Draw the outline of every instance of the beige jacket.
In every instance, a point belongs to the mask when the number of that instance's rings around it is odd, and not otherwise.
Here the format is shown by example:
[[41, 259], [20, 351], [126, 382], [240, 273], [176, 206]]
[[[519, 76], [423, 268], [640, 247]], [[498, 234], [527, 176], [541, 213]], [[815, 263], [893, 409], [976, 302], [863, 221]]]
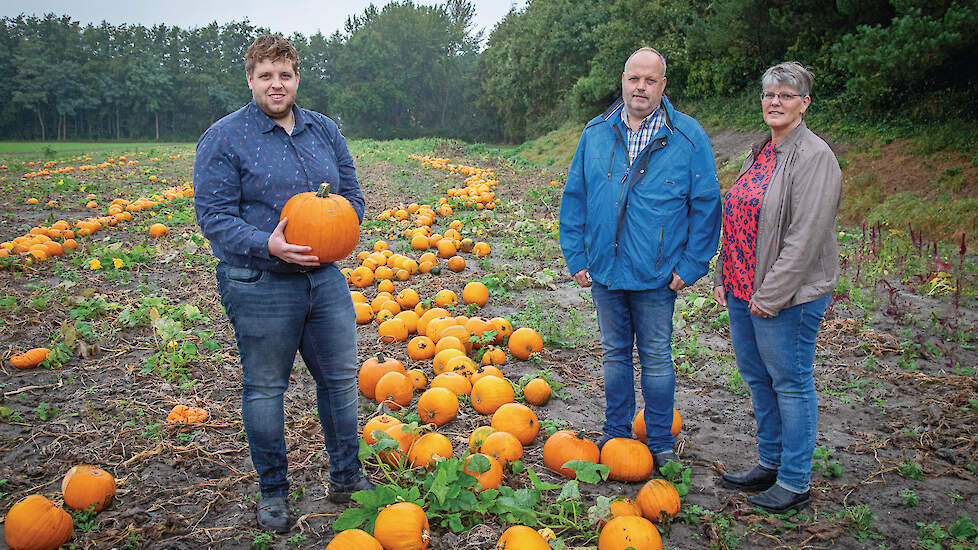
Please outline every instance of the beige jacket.
[[[809, 129], [803, 121], [783, 142], [775, 146], [776, 166], [765, 193], [759, 214], [755, 262], [753, 303], [763, 311], [776, 316], [782, 309], [814, 300], [830, 294], [838, 282], [840, 273], [836, 226], [836, 219], [840, 203], [842, 179], [840, 167], [834, 154], [826, 143]], [[768, 139], [753, 146], [742, 167], [740, 177], [749, 169]], [[723, 286], [722, 264], [724, 260], [721, 248], [714, 276], [715, 286]]]

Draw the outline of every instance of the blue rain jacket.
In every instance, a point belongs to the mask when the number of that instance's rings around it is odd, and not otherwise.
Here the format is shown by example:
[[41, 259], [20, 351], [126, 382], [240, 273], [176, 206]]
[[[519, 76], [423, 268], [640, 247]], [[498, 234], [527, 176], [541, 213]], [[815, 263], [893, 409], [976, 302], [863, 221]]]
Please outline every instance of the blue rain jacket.
[[630, 166], [628, 157], [625, 125], [621, 118], [621, 98], [604, 113], [590, 121], [584, 129], [570, 167], [561, 202], [559, 231], [561, 248], [571, 274], [587, 269], [593, 280], [614, 290], [648, 290], [668, 285], [674, 271], [690, 286], [708, 272], [710, 259], [716, 254], [721, 224], [721, 201], [714, 157], [707, 134], [695, 119], [674, 109], [667, 98], [663, 97], [664, 125]]

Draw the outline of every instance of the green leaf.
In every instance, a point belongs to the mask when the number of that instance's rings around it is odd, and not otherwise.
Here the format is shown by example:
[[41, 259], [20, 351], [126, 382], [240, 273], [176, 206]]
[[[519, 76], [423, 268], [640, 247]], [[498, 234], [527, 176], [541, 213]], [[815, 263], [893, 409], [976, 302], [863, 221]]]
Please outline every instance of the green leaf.
[[575, 460], [571, 460], [562, 465], [562, 468], [568, 468], [576, 471], [576, 479], [581, 482], [595, 484], [607, 479], [610, 471], [610, 467], [606, 465], [595, 464], [589, 461]]
[[558, 501], [573, 500], [580, 500], [581, 497], [577, 480], [569, 480], [564, 486], [557, 498]]
[[491, 464], [487, 456], [481, 453], [477, 453], [469, 458], [466, 464], [466, 468], [470, 471], [479, 474], [487, 472], [491, 469]]
[[532, 486], [539, 491], [543, 491], [560, 489], [562, 487], [559, 485], [541, 481], [538, 475], [533, 470], [528, 468], [527, 471], [528, 477], [530, 478]]
[[349, 529], [358, 528], [367, 520], [371, 517], [371, 513], [363, 508], [348, 508], [342, 512], [337, 520], [332, 525], [333, 530], [337, 532]]

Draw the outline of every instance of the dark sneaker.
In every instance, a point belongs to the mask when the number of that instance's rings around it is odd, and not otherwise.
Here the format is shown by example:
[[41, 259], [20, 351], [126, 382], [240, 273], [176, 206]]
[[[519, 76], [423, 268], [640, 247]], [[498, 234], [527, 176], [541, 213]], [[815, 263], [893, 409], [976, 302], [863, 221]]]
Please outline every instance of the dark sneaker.
[[352, 484], [343, 484], [331, 483], [329, 487], [329, 492], [327, 497], [332, 503], [343, 504], [348, 503], [351, 499], [353, 493], [363, 490], [372, 490], [376, 489], [376, 485], [365, 477], [362, 477]]
[[653, 461], [654, 471], [661, 476], [666, 477], [661, 473], [661, 468], [669, 462], [673, 462], [680, 463], [678, 456], [671, 450], [668, 450], [657, 453], [653, 453]]
[[797, 511], [809, 505], [811, 500], [809, 491], [802, 493], [795, 493], [775, 484], [765, 491], [747, 498], [748, 503], [770, 513], [777, 514], [782, 514], [792, 511]]
[[258, 523], [260, 528], [267, 531], [273, 531], [277, 533], [285, 533], [289, 532], [289, 524], [288, 509], [285, 496], [274, 496], [270, 497], [260, 497], [258, 502], [257, 515]]
[[777, 479], [777, 470], [772, 470], [760, 465], [756, 465], [751, 469], [747, 471], [735, 472], [729, 472], [722, 474], [723, 485], [725, 488], [749, 492], [763, 491], [769, 488], [775, 484]]

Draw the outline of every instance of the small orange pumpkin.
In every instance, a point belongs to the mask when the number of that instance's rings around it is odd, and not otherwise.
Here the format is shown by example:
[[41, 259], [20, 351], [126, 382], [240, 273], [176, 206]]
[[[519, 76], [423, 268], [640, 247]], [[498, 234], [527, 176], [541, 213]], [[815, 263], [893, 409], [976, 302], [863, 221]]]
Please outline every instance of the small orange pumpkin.
[[494, 457], [500, 462], [503, 467], [514, 461], [519, 460], [523, 457], [523, 447], [519, 440], [512, 434], [502, 431], [494, 431], [486, 437], [479, 450], [482, 453]]
[[514, 357], [524, 360], [528, 359], [532, 353], [537, 353], [543, 350], [543, 342], [542, 338], [538, 332], [531, 328], [525, 327], [521, 327], [513, 332], [509, 339], [509, 346], [510, 352]]
[[496, 543], [495, 550], [550, 550], [550, 546], [546, 539], [535, 530], [527, 526], [521, 525], [515, 525], [508, 528], [501, 536]]
[[610, 467], [608, 478], [617, 481], [642, 481], [648, 478], [652, 472], [653, 466], [652, 455], [646, 444], [633, 439], [625, 438], [613, 438], [605, 443], [600, 452], [600, 463]]
[[679, 495], [675, 487], [668, 481], [664, 479], [653, 479], [644, 484], [640, 490], [636, 499], [644, 517], [655, 523], [662, 519], [662, 513], [671, 518], [678, 514], [681, 504]]
[[[492, 414], [491, 424], [496, 431], [505, 431], [513, 434], [525, 446], [530, 445], [535, 439], [539, 431], [539, 425], [537, 416], [528, 406], [518, 403], [506, 403], [501, 406]], [[490, 378], [483, 378], [480, 382]]]
[[635, 550], [663, 550], [661, 537], [655, 526], [645, 518], [634, 516], [621, 516], [613, 519], [606, 524], [600, 533], [598, 543], [598, 550], [620, 550], [631, 547]]
[[423, 509], [419, 506], [411, 502], [399, 502], [388, 506], [379, 512], [375, 521], [374, 536], [381, 544], [385, 550], [426, 550], [430, 538], [428, 521]]
[[524, 389], [524, 398], [528, 403], [539, 406], [545, 405], [550, 399], [552, 392], [551, 387], [547, 381], [542, 378], [534, 378], [528, 382]]
[[510, 382], [500, 377], [492, 376], [484, 376], [477, 379], [472, 387], [471, 396], [471, 403], [473, 408], [477, 411], [483, 414], [493, 414], [502, 406], [508, 403], [512, 403], [516, 397]]
[[[644, 407], [637, 412], [637, 413], [633, 421], [633, 432], [637, 439], [643, 442], [647, 442], [646, 426], [644, 416]], [[671, 429], [671, 433], [674, 437], [678, 435], [682, 428], [682, 417], [674, 407]]]
[[436, 432], [430, 432], [417, 439], [411, 447], [408, 453], [408, 461], [411, 466], [416, 468], [433, 466], [437, 457], [449, 458], [454, 454], [450, 440], [445, 436]]
[[388, 357], [381, 353], [364, 361], [359, 370], [358, 377], [358, 386], [361, 392], [369, 399], [374, 399], [376, 386], [381, 377], [389, 372], [394, 371], [405, 373], [404, 365], [398, 360]]
[[392, 409], [397, 410], [405, 406], [409, 405], [413, 397], [414, 388], [404, 372], [392, 371], [383, 375], [377, 383], [374, 394], [374, 398], [378, 403], [382, 403], [386, 402]]
[[382, 545], [377, 539], [361, 529], [348, 529], [336, 534], [327, 545], [325, 550], [384, 550]]
[[83, 465], [73, 466], [66, 474], [62, 482], [61, 488], [66, 506], [73, 510], [84, 510], [93, 505], [96, 512], [100, 511], [111, 503], [116, 493], [116, 482], [113, 476], [103, 469], [90, 465]]
[[580, 437], [574, 432], [570, 430], [562, 430], [556, 432], [548, 438], [544, 445], [542, 453], [545, 466], [550, 469], [559, 473], [564, 476], [572, 479], [576, 479], [576, 471], [570, 468], [565, 468], [564, 464], [572, 460], [583, 460], [598, 464], [600, 460], [600, 451], [595, 443], [587, 439]]
[[417, 402], [417, 409], [422, 423], [431, 423], [440, 426], [450, 421], [456, 417], [459, 409], [459, 404], [457, 395], [451, 390], [444, 387], [432, 387], [424, 392], [419, 398]]
[[163, 224], [159, 223], [155, 223], [150, 226], [148, 230], [149, 234], [152, 238], [160, 238], [168, 235], [169, 231], [168, 227]]
[[376, 438], [373, 435], [375, 430], [385, 431], [392, 426], [401, 425], [401, 421], [394, 417], [389, 415], [379, 415], [367, 421], [363, 430], [363, 437], [367, 444], [372, 444], [376, 442]]
[[[498, 460], [490, 456], [481, 453], [477, 453], [466, 458], [464, 465], [464, 472], [476, 478], [478, 485], [476, 490], [480, 492], [487, 489], [497, 489], [502, 480], [503, 474], [502, 467]], [[489, 466], [487, 470], [481, 473], [477, 471], [474, 464], [470, 469], [470, 462], [476, 457], [483, 457], [489, 461]]]
[[19, 369], [29, 369], [35, 367], [47, 358], [48, 354], [52, 351], [50, 349], [41, 347], [32, 349], [22, 354], [14, 355], [9, 358], [10, 364]]

